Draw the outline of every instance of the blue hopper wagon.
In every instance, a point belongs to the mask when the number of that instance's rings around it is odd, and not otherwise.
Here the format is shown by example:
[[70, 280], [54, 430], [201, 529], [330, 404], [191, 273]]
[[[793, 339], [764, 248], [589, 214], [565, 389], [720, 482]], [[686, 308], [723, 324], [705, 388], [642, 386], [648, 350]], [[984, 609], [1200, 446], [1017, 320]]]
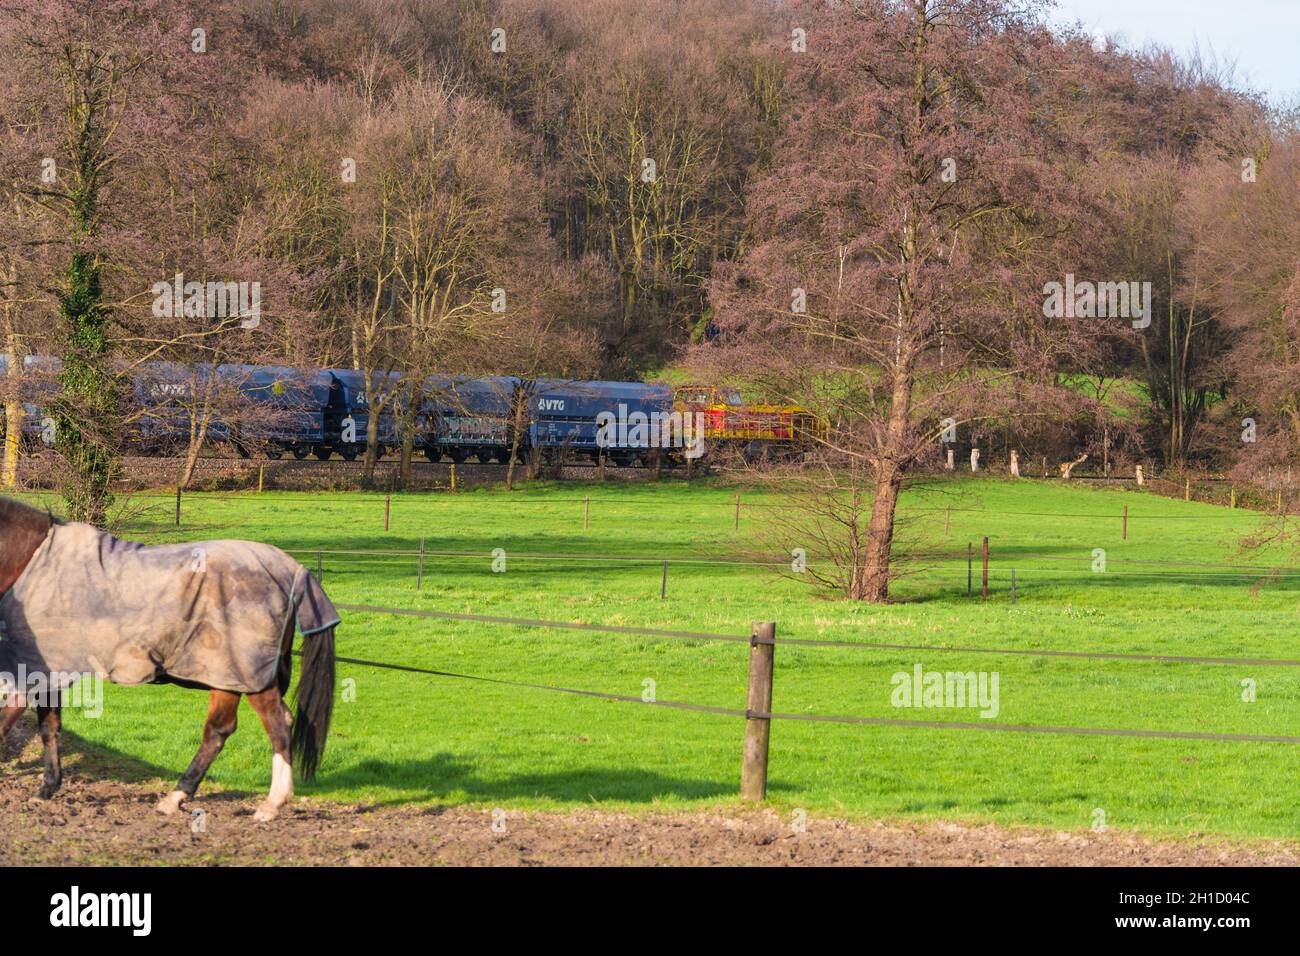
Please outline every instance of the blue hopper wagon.
[[431, 427], [422, 446], [428, 460], [435, 462], [447, 457], [458, 464], [474, 457], [483, 464], [491, 461], [506, 462], [511, 448], [511, 414], [519, 382], [511, 377], [493, 377], [478, 379], [432, 377], [425, 382], [425, 397], [421, 410]]
[[245, 455], [254, 447], [260, 447], [269, 459], [278, 459], [286, 452], [301, 460], [326, 443], [326, 409], [329, 399], [331, 380], [328, 374], [288, 368], [239, 365], [221, 365], [217, 371], [228, 383], [236, 387], [249, 403], [248, 414], [228, 424], [232, 440]]
[[583, 457], [596, 461], [602, 457], [616, 465], [648, 464], [659, 457], [661, 449], [661, 429], [673, 412], [673, 390], [666, 385], [605, 381], [550, 381], [538, 382], [529, 395], [530, 441], [546, 458]]
[[[328, 459], [331, 452], [337, 452], [346, 460], [353, 461], [366, 451], [371, 414], [370, 396], [384, 386], [377, 372], [368, 376], [362, 371], [346, 369], [330, 369], [322, 373], [329, 378], [328, 393], [324, 415], [326, 438], [316, 455], [323, 460]], [[386, 411], [380, 414], [377, 424], [377, 458], [382, 458], [386, 449], [399, 445], [401, 441], [393, 413]], [[391, 382], [386, 387], [395, 388]]]

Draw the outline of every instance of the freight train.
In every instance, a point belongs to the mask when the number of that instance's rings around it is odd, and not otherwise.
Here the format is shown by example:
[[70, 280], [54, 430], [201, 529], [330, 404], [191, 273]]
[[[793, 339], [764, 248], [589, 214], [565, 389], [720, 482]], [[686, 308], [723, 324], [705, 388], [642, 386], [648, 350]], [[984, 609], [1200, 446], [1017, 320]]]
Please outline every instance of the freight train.
[[[800, 407], [745, 404], [736, 392], [697, 384], [681, 387], [635, 382], [431, 376], [412, 389], [400, 376], [341, 369], [305, 370], [285, 367], [226, 364], [215, 367], [157, 362], [145, 364], [131, 374], [128, 446], [137, 454], [164, 457], [185, 449], [202, 432], [205, 444], [246, 457], [253, 456], [356, 460], [373, 442], [378, 459], [400, 448], [409, 434], [413, 450], [432, 461], [506, 462], [512, 452], [521, 459], [534, 454], [547, 461], [586, 460], [620, 466], [676, 465], [729, 451], [750, 459], [797, 458], [814, 449], [825, 428], [816, 417]], [[24, 439], [31, 444], [53, 444], [53, 424], [47, 409], [57, 388], [58, 359], [26, 357]], [[7, 374], [7, 361], [0, 355], [0, 383]]]

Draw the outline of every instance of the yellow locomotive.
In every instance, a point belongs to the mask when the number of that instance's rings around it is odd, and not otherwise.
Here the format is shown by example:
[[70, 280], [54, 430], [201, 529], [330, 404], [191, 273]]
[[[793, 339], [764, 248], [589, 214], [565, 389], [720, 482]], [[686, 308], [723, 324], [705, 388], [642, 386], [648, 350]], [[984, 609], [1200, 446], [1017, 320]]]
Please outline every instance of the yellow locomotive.
[[746, 403], [737, 389], [708, 385], [690, 384], [676, 388], [674, 398], [674, 411], [683, 415], [702, 416], [706, 448], [711, 452], [723, 449], [737, 450], [748, 459], [777, 458], [791, 459], [800, 457], [826, 438], [828, 427], [825, 421], [801, 406]]

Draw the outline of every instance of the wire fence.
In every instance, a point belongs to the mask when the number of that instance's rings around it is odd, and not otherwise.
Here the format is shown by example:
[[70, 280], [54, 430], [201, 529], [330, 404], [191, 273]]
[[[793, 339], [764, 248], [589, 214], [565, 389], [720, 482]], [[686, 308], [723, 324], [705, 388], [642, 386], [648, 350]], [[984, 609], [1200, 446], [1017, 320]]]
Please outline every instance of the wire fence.
[[[1170, 579], [1204, 583], [1250, 581], [1286, 583], [1300, 579], [1300, 569], [1278, 566], [1159, 560], [1111, 557], [1104, 572], [1093, 571], [1092, 583], [1100, 583], [1108, 577], [1155, 580]], [[510, 555], [513, 561], [620, 566], [642, 565], [665, 568], [685, 565], [783, 569], [791, 566], [790, 558], [771, 556], [555, 553], [515, 551]], [[468, 561], [492, 559], [492, 553], [449, 549], [304, 547], [287, 549], [291, 554], [342, 557], [355, 563], [418, 560], [420, 576], [424, 562], [442, 559]], [[1125, 511], [1119, 514], [1051, 512], [1025, 512], [944, 507], [911, 509], [903, 515], [942, 515], [947, 536], [952, 513], [968, 515], [1076, 518], [1117, 522], [1121, 530], [1121, 540], [1128, 541], [1130, 524], [1222, 516], [1176, 515], [1147, 515]], [[1014, 551], [997, 552], [996, 559], [1004, 567], [988, 569], [995, 578], [1031, 571], [1035, 580], [1081, 580], [1078, 572], [1059, 574], [1047, 569], [1027, 566], [1025, 562], [1049, 562], [1092, 566], [1093, 554], [1069, 555]], [[894, 556], [900, 566], [922, 562], [960, 562], [963, 553], [913, 547]], [[248, 495], [203, 495], [201, 500], [233, 501], [272, 504], [279, 500], [309, 500], [317, 511], [324, 504], [318, 496], [291, 497], [278, 494], [263, 502], [256, 493]], [[554, 505], [558, 502], [583, 505], [582, 528], [588, 531], [591, 496], [581, 498], [511, 499], [513, 503]], [[138, 518], [146, 514], [168, 514], [176, 527], [181, 526], [181, 496], [165, 496], [169, 506], [153, 506], [134, 514]], [[364, 500], [384, 503], [384, 533], [390, 533], [392, 494], [365, 494]], [[663, 507], [660, 502], [634, 502], [597, 497], [596, 504]], [[739, 494], [732, 504], [734, 528], [739, 529], [742, 505]], [[785, 507], [779, 504], [748, 503], [748, 508]], [[161, 529], [137, 531], [144, 536], [171, 533]], [[966, 552], [967, 563], [973, 560], [973, 552]], [[824, 556], [811, 555], [812, 563]]]
[[[1287, 583], [1300, 578], [1300, 570], [1277, 567], [1115, 558], [1103, 573], [1115, 578], [1214, 583], [1224, 582]], [[629, 555], [515, 552], [515, 561], [618, 566], [645, 565], [662, 567], [661, 598], [666, 597], [669, 565], [728, 566], [779, 570], [791, 564], [786, 558], [741, 557], [712, 555]], [[1075, 519], [1118, 524], [1122, 541], [1128, 541], [1130, 520], [1137, 526], [1169, 520], [1237, 520], [1231, 515], [1154, 515], [1131, 513], [1127, 505], [1121, 513], [1017, 511], [953, 507], [949, 506], [900, 509], [899, 519], [943, 515], [944, 538], [949, 537], [952, 515]], [[425, 560], [481, 560], [481, 554], [437, 548], [426, 551], [422, 540], [420, 552], [398, 549], [298, 548], [289, 553], [316, 555], [318, 565], [325, 555], [345, 557], [354, 562], [418, 558], [417, 580], [422, 579]], [[1066, 562], [1090, 565], [1094, 555], [1069, 555], [1013, 552], [998, 554], [998, 561], [1016, 563], [1010, 572], [1012, 603], [1018, 602], [1016, 572], [1032, 571], [1035, 580], [1081, 580], [1077, 573], [1056, 574], [1046, 569], [1027, 567], [1024, 562]], [[268, 499], [259, 493], [227, 495], [203, 493], [202, 500], [276, 505], [285, 501], [308, 501], [316, 511], [326, 504], [350, 506], [352, 501], [322, 501], [319, 495], [289, 495], [278, 493]], [[574, 497], [505, 497], [506, 505], [542, 505], [554, 510], [557, 506], [582, 504], [582, 530], [589, 531], [592, 496]], [[141, 500], [165, 499], [167, 504], [143, 508], [132, 517], [170, 514], [174, 528], [182, 525], [183, 492], [178, 488], [174, 496], [145, 493], [136, 497]], [[959, 562], [962, 554], [915, 547], [893, 556], [900, 567], [919, 562]], [[735, 492], [734, 501], [726, 503], [733, 529], [739, 533], [743, 509], [755, 510], [805, 507], [787, 502], [742, 502], [742, 492]], [[390, 534], [393, 493], [362, 493], [359, 500], [383, 503], [383, 530]], [[662, 509], [662, 502], [595, 497], [598, 506]], [[1001, 577], [1008, 572], [990, 569], [983, 560], [982, 578]], [[970, 583], [974, 548], [968, 547], [968, 596], [973, 592]], [[141, 536], [168, 534], [162, 529], [141, 529]], [[696, 516], [677, 507], [673, 515], [679, 519]], [[1286, 515], [1282, 512], [1281, 540], [1286, 536]], [[1104, 576], [1091, 579], [1094, 584], [1106, 580]], [[982, 596], [988, 596], [986, 583], [981, 589]], [[806, 551], [803, 569], [808, 570]]]
[[[601, 564], [616, 563], [657, 567], [666, 562], [676, 565], [703, 565], [708, 566], [790, 568], [791, 558], [775, 555], [738, 558], [716, 555], [541, 552], [510, 550], [510, 559], [568, 564], [590, 562]], [[465, 550], [405, 548], [341, 549], [304, 547], [283, 549], [291, 555], [359, 558], [377, 561], [418, 561], [421, 556], [428, 558], [443, 557], [461, 560], [490, 561], [494, 558], [493, 549]], [[1300, 578], [1300, 569], [1287, 569], [1266, 565], [1218, 564], [1205, 562], [1165, 561], [1110, 557], [1105, 574], [1124, 573], [1109, 570], [1109, 565], [1184, 569], [1191, 575], [1201, 571], [1230, 571], [1228, 576]], [[1075, 555], [1045, 554], [1019, 551], [1006, 555], [990, 552], [1004, 562], [1044, 561], [1091, 565], [1095, 559], [1091, 553]], [[900, 556], [902, 561], [965, 561], [969, 555], [963, 551], [910, 551]], [[809, 559], [825, 558], [818, 554], [806, 554]], [[1213, 577], [1217, 575], [1207, 573], [1199, 576]]]
[[[1300, 736], [1163, 729], [1005, 724], [982, 721], [948, 721], [850, 715], [781, 712], [771, 708], [771, 651], [778, 645], [809, 648], [849, 648], [866, 651], [949, 652], [1116, 660], [1177, 664], [1300, 667], [1300, 660], [1186, 656], [1025, 648], [943, 647], [775, 637], [775, 625], [757, 625], [749, 636], [577, 622], [362, 605], [339, 605], [339, 611], [360, 614], [384, 614], [502, 626], [543, 628], [697, 641], [713, 641], [748, 644], [751, 650], [749, 700], [752, 705], [742, 709], [613, 693], [588, 689], [492, 677], [349, 657], [336, 657], [340, 663], [531, 690], [699, 712], [746, 720], [745, 770], [742, 776], [742, 795], [746, 789], [745, 778], [752, 773], [761, 777], [760, 793], [765, 792], [767, 771], [767, 726], [772, 720], [920, 729], [1229, 742], [1298, 744]], [[751, 753], [750, 727], [762, 721], [761, 753]], [[766, 706], [754, 707], [756, 683], [766, 691]], [[767, 675], [754, 665], [766, 659]], [[754, 653], [766, 644], [766, 658]]]
[[[1030, 511], [946, 506], [898, 508], [898, 518], [934, 515], [980, 515], [992, 517], [1033, 517], [1156, 524], [1168, 521], [1241, 521], [1242, 514], [1156, 514], [1131, 511], [1109, 512]], [[180, 496], [182, 501], [231, 502], [272, 507], [285, 502], [301, 502], [314, 507], [351, 507], [356, 500], [400, 503], [403, 497], [428, 501], [432, 496], [427, 492], [396, 493], [379, 490], [322, 491], [318, 493], [260, 492], [254, 490], [242, 493], [186, 492]], [[498, 504], [510, 507], [550, 507], [561, 504], [610, 506], [629, 509], [664, 509], [664, 502], [602, 495], [534, 497], [527, 492], [505, 495], [484, 488], [481, 494], [467, 490], [456, 494], [473, 496], [476, 503], [494, 499]], [[733, 499], [699, 506], [731, 517], [737, 509], [740, 513], [787, 510], [809, 510], [805, 502], [758, 501], [746, 500], [743, 493], [737, 493]], [[121, 495], [122, 500], [176, 502], [179, 495], [174, 491], [127, 493]], [[10, 496], [49, 499], [58, 498], [53, 492], [10, 491]], [[147, 510], [170, 515], [172, 509], [163, 506]], [[1271, 512], [1244, 512], [1263, 517]], [[673, 507], [680, 512], [682, 506], [675, 502]]]
[[[914, 644], [902, 644], [782, 637], [773, 639], [774, 644], [780, 646], [941, 652], [1144, 661], [1156, 662], [1300, 667], [1300, 660], [1254, 658], [1179, 656], [1129, 652], [1111, 652], [1026, 648], [999, 648]], [[750, 643], [751, 637], [707, 632], [689, 632], [632, 626], [596, 624], [415, 609], [403, 609], [369, 605], [339, 604], [337, 609], [354, 613], [388, 614], [442, 620], [632, 635], [671, 639]]]
[[[1110, 558], [1104, 571], [1096, 571], [1094, 554], [1060, 555], [1015, 552], [1009, 555], [990, 553], [1003, 566], [987, 568], [989, 580], [1010, 586], [1018, 595], [1024, 586], [1046, 582], [1102, 583], [1106, 577], [1133, 580], [1174, 580], [1189, 584], [1250, 583], [1295, 587], [1300, 580], [1300, 570], [1265, 566]], [[533, 564], [565, 568], [582, 567], [582, 574], [615, 573], [634, 568], [653, 568], [661, 571], [661, 597], [666, 597], [669, 567], [705, 569], [725, 568], [760, 569], [794, 575], [791, 559], [780, 556], [753, 556], [738, 559], [721, 555], [535, 552], [510, 550], [507, 557], [516, 569]], [[492, 569], [492, 564], [508, 549], [460, 550], [429, 548], [380, 548], [376, 549], [288, 548], [287, 552], [308, 563], [314, 557], [317, 570], [323, 572], [325, 559], [331, 559], [330, 573], [337, 575], [388, 573], [405, 569], [419, 581], [441, 561]], [[967, 593], [972, 595], [975, 561], [983, 556], [972, 548], [967, 552], [913, 552], [897, 564], [927, 562], [933, 568], [944, 563], [967, 563]], [[805, 555], [805, 569], [817, 570], [820, 555]], [[1035, 560], [1055, 565], [1045, 568], [1033, 567]]]

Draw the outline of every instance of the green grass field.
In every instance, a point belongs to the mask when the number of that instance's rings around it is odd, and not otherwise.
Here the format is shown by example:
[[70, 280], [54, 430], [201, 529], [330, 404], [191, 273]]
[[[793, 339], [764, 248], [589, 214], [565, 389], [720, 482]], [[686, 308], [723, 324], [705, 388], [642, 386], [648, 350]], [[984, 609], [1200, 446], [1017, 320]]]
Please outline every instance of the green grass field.
[[[733, 530], [733, 489], [703, 484], [534, 485], [510, 495], [496, 490], [393, 497], [391, 530], [385, 534], [383, 494], [188, 496], [183, 527], [174, 529], [166, 500], [127, 522], [121, 534], [153, 542], [238, 536], [272, 542], [314, 566], [316, 550], [415, 549], [422, 535], [430, 552], [469, 552], [428, 557], [420, 593], [411, 556], [325, 554], [324, 583], [335, 602], [744, 634], [754, 620], [776, 620], [778, 636], [924, 645], [922, 650], [776, 648], [775, 711], [979, 722], [975, 710], [894, 708], [892, 674], [913, 669], [998, 672], [1001, 723], [1300, 735], [1300, 673], [1293, 667], [1140, 662], [946, 652], [927, 648], [1032, 648], [1295, 659], [1300, 578], [1193, 566], [1283, 563], [1282, 554], [1239, 555], [1237, 544], [1264, 517], [1145, 494], [1037, 481], [957, 480], [909, 489], [902, 502], [911, 543], [961, 556], [929, 559], [896, 586], [897, 603], [885, 608], [851, 604], [760, 566], [704, 560], [753, 556], [771, 494], [747, 492], [740, 530]], [[1296, 744], [1118, 738], [780, 721], [772, 729], [770, 797], [777, 807], [856, 817], [915, 816], [1088, 828], [1101, 808], [1108, 826], [1159, 832], [1281, 837], [1300, 836]], [[340, 664], [348, 700], [340, 701], [321, 777], [298, 792], [332, 799], [542, 808], [592, 804], [621, 809], [715, 805], [736, 801], [743, 723], [740, 719]], [[640, 696], [650, 678], [660, 699], [743, 709], [748, 646], [349, 613], [339, 631], [339, 655], [490, 677]], [[207, 695], [171, 687], [111, 688], [102, 720], [69, 713], [67, 729], [108, 753], [104, 767], [138, 761], [169, 779], [183, 771], [197, 746]], [[255, 791], [269, 784], [269, 745], [246, 705], [242, 725], [211, 771], [212, 785]], [[966, 597], [966, 544], [991, 538], [993, 595]], [[667, 600], [659, 599], [662, 557], [671, 558]], [[490, 551], [505, 549], [508, 570], [492, 572]], [[1107, 570], [1093, 573], [1093, 549], [1106, 549]], [[1120, 512], [1129, 506], [1128, 541], [1121, 541]], [[1257, 700], [1242, 700], [1246, 679], [1256, 681]], [[590, 528], [583, 531], [584, 495], [591, 496]], [[1017, 571], [1018, 603], [1012, 607], [1008, 584]]]

